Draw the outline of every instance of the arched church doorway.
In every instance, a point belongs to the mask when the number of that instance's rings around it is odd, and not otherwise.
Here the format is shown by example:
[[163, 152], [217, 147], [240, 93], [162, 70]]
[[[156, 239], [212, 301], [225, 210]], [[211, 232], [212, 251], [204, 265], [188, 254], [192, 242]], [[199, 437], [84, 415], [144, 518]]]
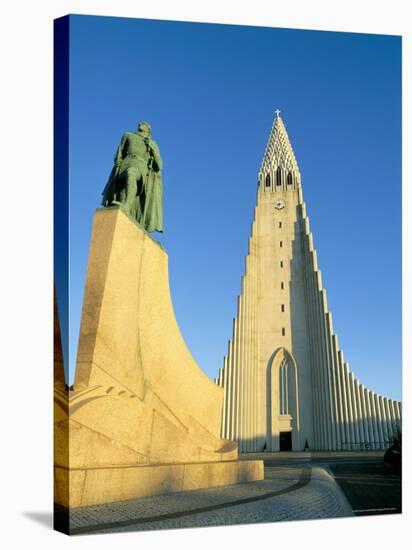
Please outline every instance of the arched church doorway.
[[273, 451], [283, 451], [300, 450], [300, 430], [299, 407], [298, 376], [298, 371], [296, 362], [290, 352], [284, 348], [279, 348], [271, 357], [268, 364], [267, 377], [267, 436], [266, 438], [268, 450]]

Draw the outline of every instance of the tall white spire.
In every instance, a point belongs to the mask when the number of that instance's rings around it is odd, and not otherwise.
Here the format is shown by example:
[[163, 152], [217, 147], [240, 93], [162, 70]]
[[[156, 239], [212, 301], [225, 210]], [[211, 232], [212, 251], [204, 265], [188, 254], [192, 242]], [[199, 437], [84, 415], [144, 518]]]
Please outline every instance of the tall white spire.
[[275, 116], [265, 151], [260, 170], [261, 177], [265, 182], [267, 174], [273, 174], [279, 167], [281, 170], [285, 181], [288, 174], [291, 174], [295, 182], [300, 183], [300, 174], [299, 169], [287, 132], [285, 125], [280, 115], [280, 109], [275, 110]]
[[351, 371], [339, 347], [327, 301], [302, 192], [298, 167], [284, 124], [277, 109], [259, 175], [259, 187], [240, 294], [237, 301], [237, 315], [233, 322], [232, 336], [217, 382], [224, 389], [224, 403], [222, 413], [222, 436], [237, 441], [241, 452], [292, 450], [302, 450], [306, 445], [315, 450], [342, 450], [383, 449], [401, 421], [401, 404], [376, 394], [361, 384]]

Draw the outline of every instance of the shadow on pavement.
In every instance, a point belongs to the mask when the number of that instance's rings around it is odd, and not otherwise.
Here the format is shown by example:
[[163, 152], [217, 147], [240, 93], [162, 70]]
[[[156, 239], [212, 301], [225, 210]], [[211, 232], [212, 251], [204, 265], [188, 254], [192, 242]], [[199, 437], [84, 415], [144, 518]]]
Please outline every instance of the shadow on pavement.
[[385, 465], [383, 461], [374, 463], [357, 463], [338, 464], [330, 463], [329, 467], [351, 505], [356, 516], [402, 513], [402, 501], [401, 476], [389, 466]]

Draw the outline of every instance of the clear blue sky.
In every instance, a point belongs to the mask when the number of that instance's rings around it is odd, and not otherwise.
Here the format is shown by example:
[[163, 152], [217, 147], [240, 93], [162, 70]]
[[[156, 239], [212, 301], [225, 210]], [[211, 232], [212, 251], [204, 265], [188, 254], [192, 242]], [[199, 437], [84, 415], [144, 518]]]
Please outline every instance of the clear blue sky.
[[81, 308], [93, 215], [112, 166], [113, 154], [124, 131], [135, 130], [138, 120], [149, 120], [164, 161], [164, 235], [157, 237], [169, 254], [171, 290], [176, 316], [189, 349], [205, 373], [214, 378], [223, 360], [231, 330], [256, 197], [257, 174], [276, 107], [280, 108], [300, 167], [304, 195], [334, 326], [346, 359], [360, 380], [375, 391], [400, 400], [401, 396], [401, 42], [400, 37], [140, 20], [104, 17], [72, 16], [70, 28], [70, 267], [70, 383], [73, 379]]

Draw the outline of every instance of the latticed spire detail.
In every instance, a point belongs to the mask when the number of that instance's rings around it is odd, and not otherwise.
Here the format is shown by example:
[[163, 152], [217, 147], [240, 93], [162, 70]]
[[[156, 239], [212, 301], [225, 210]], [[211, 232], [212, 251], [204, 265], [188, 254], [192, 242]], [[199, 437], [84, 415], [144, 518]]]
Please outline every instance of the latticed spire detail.
[[267, 174], [276, 176], [276, 172], [279, 168], [285, 181], [288, 176], [293, 178], [294, 188], [300, 184], [300, 174], [298, 165], [288, 136], [287, 131], [282, 119], [277, 111], [268, 140], [260, 170], [260, 180], [266, 181]]

